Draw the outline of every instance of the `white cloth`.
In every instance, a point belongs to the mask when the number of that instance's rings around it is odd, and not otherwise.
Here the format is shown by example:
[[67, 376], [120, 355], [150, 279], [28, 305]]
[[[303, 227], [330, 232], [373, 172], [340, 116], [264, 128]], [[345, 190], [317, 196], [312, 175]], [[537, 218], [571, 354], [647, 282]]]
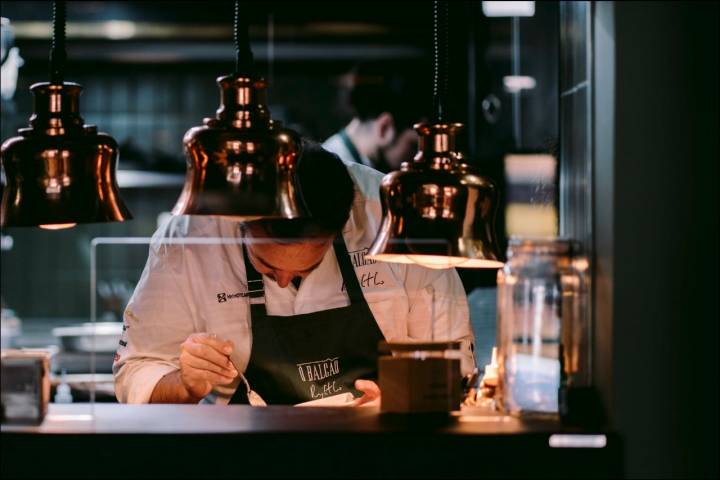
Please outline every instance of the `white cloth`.
[[[355, 159], [343, 140], [340, 133], [336, 133], [325, 141], [321, 146], [330, 152], [334, 153], [346, 163], [357, 163]], [[373, 167], [371, 160], [369, 158], [358, 151], [361, 163], [366, 166]]]
[[[252, 347], [249, 299], [235, 294], [247, 291], [247, 286], [238, 223], [213, 217], [181, 216], [169, 219], [153, 236], [145, 269], [125, 312], [123, 338], [113, 366], [116, 394], [120, 402], [147, 403], [156, 384], [164, 375], [179, 369], [180, 344], [193, 332], [207, 332], [232, 341], [236, 346], [230, 358], [240, 373], [246, 370]], [[438, 340], [460, 340], [462, 344], [462, 371], [468, 374], [475, 366], [471, 345], [474, 341], [464, 289], [455, 270], [434, 270], [412, 265], [371, 262], [365, 255], [382, 221], [378, 189], [382, 173], [353, 162], [346, 165], [355, 183], [355, 197], [350, 217], [343, 230], [343, 235], [365, 297], [382, 333], [388, 341], [431, 339], [431, 298], [434, 290], [435, 306], [434, 338]], [[288, 316], [347, 306], [351, 302], [342, 288], [342, 277], [331, 247], [319, 266], [303, 280], [298, 291], [291, 283], [286, 289], [264, 276], [266, 309], [270, 315]], [[239, 377], [231, 386], [217, 386], [213, 392], [216, 403], [227, 403], [239, 382]]]

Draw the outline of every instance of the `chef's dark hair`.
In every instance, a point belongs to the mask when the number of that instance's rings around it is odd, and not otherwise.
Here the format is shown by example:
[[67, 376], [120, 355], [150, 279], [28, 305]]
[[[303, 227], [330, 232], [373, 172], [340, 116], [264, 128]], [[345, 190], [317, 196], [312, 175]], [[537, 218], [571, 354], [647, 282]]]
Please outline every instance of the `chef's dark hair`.
[[297, 178], [303, 200], [310, 214], [310, 218], [257, 220], [245, 223], [245, 228], [249, 228], [263, 236], [289, 242], [305, 239], [324, 238], [335, 235], [340, 232], [348, 220], [354, 197], [354, 184], [343, 162], [334, 154], [324, 149], [318, 143], [303, 139], [302, 152], [298, 163]]
[[408, 93], [410, 87], [405, 79], [397, 74], [389, 74], [387, 66], [374, 63], [364, 63], [355, 67], [352, 72], [352, 87], [349, 94], [349, 100], [355, 117], [362, 121], [374, 120], [384, 112], [390, 113], [393, 117], [396, 129], [401, 130], [412, 127], [422, 115], [421, 108], [415, 100]]

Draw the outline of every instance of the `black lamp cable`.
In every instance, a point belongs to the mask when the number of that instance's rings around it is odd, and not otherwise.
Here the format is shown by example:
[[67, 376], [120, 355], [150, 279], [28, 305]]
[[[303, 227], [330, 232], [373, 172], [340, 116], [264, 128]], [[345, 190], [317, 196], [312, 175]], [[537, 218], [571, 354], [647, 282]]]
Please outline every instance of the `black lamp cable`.
[[65, 1], [53, 1], [53, 14], [52, 23], [53, 27], [51, 48], [50, 55], [50, 72], [51, 84], [63, 85], [65, 66], [67, 57], [66, 50], [66, 8]]
[[236, 56], [235, 75], [248, 76], [252, 74], [254, 58], [250, 45], [249, 32], [249, 24], [247, 21], [247, 15], [241, 16], [240, 11], [240, 0], [236, 0], [234, 14], [234, 41], [236, 52]]
[[445, 109], [445, 99], [447, 92], [448, 60], [449, 55], [448, 28], [448, 2], [445, 0], [433, 0], [433, 65], [434, 69], [433, 86], [433, 93], [434, 105], [438, 122], [442, 122], [444, 117]]

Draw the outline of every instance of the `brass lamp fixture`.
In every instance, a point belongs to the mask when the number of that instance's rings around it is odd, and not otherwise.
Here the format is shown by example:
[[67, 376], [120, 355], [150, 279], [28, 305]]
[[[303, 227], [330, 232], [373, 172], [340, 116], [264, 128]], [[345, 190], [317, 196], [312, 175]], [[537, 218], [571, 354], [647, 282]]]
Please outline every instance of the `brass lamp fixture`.
[[447, 49], [447, 4], [443, 2], [443, 29], [440, 28], [440, 2], [434, 1], [434, 97], [437, 114], [435, 123], [414, 125], [419, 137], [419, 150], [413, 161], [403, 163], [399, 171], [392, 172], [383, 178], [380, 189], [383, 212], [383, 219], [379, 232], [368, 252], [369, 257], [378, 261], [419, 264], [431, 268], [499, 268], [504, 265], [498, 252], [494, 226], [497, 207], [497, 189], [491, 180], [478, 174], [464, 159], [463, 155], [455, 149], [455, 136], [462, 127], [460, 123], [449, 123], [443, 120], [443, 96], [446, 85], [447, 66], [443, 65], [441, 75], [441, 57], [446, 63], [448, 54], [440, 52], [441, 35]]
[[7, 179], [0, 208], [0, 225], [7, 227], [37, 226], [48, 229], [68, 228], [80, 223], [124, 221], [133, 218], [120, 197], [116, 180], [116, 168], [118, 156], [118, 144], [109, 134], [97, 132], [97, 126], [85, 124], [79, 113], [79, 96], [83, 87], [75, 83], [64, 82], [64, 70], [66, 58], [65, 43], [65, 2], [56, 0], [53, 4], [53, 34], [50, 58], [51, 82], [33, 84], [30, 88], [34, 96], [34, 112], [30, 119], [30, 127], [18, 129], [19, 135], [4, 142], [1, 149], [2, 163]]
[[207, 215], [229, 217], [245, 221], [261, 218], [299, 218], [307, 215], [295, 178], [298, 157], [300, 153], [300, 136], [272, 121], [266, 103], [266, 83], [254, 74], [253, 55], [250, 46], [247, 21], [240, 14], [240, 2], [236, 0], [234, 37], [236, 50], [235, 74], [217, 78], [221, 94], [221, 102], [214, 118], [205, 118], [202, 126], [191, 128], [185, 135], [183, 140], [188, 166], [184, 188], [173, 210], [173, 214]]

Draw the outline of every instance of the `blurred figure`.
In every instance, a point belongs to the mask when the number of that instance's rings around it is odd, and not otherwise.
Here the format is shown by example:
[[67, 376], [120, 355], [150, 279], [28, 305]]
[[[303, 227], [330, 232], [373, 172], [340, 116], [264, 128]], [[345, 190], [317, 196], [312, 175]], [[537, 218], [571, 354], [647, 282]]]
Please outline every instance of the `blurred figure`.
[[[19, 49], [14, 46], [14, 33], [12, 27], [8, 18], [0, 17], [0, 69], [1, 74], [0, 83], [0, 101], [4, 127], [7, 116], [15, 112], [15, 105], [12, 100], [15, 93], [17, 84], [19, 69], [24, 62], [19, 53]], [[7, 182], [4, 169], [0, 164], [0, 198]], [[6, 138], [6, 129], [3, 129], [3, 138]]]
[[19, 53], [18, 48], [14, 46], [14, 34], [9, 19], [2, 17], [0, 21], [1, 25], [0, 43], [1, 47], [0, 55], [1, 73], [1, 88], [0, 95], [4, 101], [10, 101], [14, 95], [16, 89], [18, 76], [18, 71], [24, 62]]
[[387, 172], [399, 169], [402, 162], [411, 160], [417, 150], [417, 135], [412, 128], [413, 123], [419, 121], [419, 115], [414, 110], [414, 106], [401, 79], [389, 76], [376, 66], [363, 65], [355, 69], [351, 74], [351, 87], [349, 98], [353, 113], [353, 118], [345, 127], [325, 141], [323, 147], [338, 155], [346, 163], [359, 163], [383, 172]]

